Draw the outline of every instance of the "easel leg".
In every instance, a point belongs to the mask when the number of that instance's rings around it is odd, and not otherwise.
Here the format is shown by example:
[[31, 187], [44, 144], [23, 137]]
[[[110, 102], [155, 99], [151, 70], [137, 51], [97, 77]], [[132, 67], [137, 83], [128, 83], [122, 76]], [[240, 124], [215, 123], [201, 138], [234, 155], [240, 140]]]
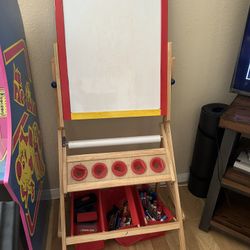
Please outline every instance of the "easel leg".
[[182, 210], [180, 202], [180, 199], [178, 185], [177, 181], [173, 182], [174, 183], [169, 184], [169, 190], [170, 188], [172, 195], [173, 193], [173, 199], [175, 206], [177, 222], [178, 221], [180, 225], [179, 231], [178, 229], [178, 234], [180, 245], [180, 250], [184, 250], [186, 249], [185, 238], [183, 222], [183, 217]]
[[171, 132], [170, 126], [169, 122], [165, 122], [165, 133], [166, 131], [168, 145], [171, 156], [171, 161], [172, 159], [174, 173], [175, 177], [175, 181], [170, 184], [169, 187], [170, 188], [172, 192], [171, 191], [174, 201], [176, 213], [176, 217], [180, 225], [180, 227], [178, 231], [179, 240], [180, 244], [180, 250], [184, 250], [186, 249], [185, 238], [183, 222], [183, 217], [182, 210], [180, 202], [180, 198], [178, 184], [176, 169], [175, 163], [173, 150], [173, 146]]
[[63, 188], [63, 182], [62, 184], [63, 178], [63, 157], [62, 138], [62, 130], [59, 129], [58, 132], [58, 149], [59, 169], [59, 173], [60, 191], [60, 211], [61, 229], [61, 234], [62, 250], [66, 250], [67, 249], [66, 244], [66, 232], [65, 213], [65, 202]]

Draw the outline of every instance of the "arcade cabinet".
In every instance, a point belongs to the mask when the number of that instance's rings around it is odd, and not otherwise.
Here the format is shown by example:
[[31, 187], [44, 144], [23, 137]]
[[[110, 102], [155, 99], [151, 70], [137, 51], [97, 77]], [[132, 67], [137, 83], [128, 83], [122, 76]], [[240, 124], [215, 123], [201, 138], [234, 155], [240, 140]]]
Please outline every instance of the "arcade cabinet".
[[47, 208], [46, 203], [41, 201], [41, 196], [45, 179], [45, 164], [43, 154], [42, 143], [36, 104], [35, 99], [27, 49], [23, 25], [21, 16], [18, 4], [16, 0], [1, 0], [0, 3], [0, 184], [8, 193], [12, 200], [18, 204], [22, 223], [25, 233], [28, 248], [37, 250], [43, 249], [46, 233], [46, 225], [45, 221], [47, 212]]

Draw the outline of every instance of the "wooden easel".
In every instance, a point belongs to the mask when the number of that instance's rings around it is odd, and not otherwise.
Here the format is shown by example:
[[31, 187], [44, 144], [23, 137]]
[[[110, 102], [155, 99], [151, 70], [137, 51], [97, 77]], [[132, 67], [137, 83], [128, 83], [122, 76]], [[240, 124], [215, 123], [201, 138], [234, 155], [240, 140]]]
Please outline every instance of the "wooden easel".
[[[179, 194], [176, 171], [171, 133], [170, 124], [170, 112], [165, 116], [163, 118], [163, 122], [161, 125], [161, 143], [164, 147], [153, 149], [106, 153], [101, 153], [77, 155], [68, 155], [66, 147], [63, 141], [65, 135], [65, 131], [62, 108], [60, 81], [59, 67], [57, 49], [57, 44], [54, 45], [54, 58], [52, 61], [52, 68], [57, 86], [58, 125], [58, 146], [59, 168], [60, 194], [60, 234], [62, 241], [62, 249], [66, 250], [67, 246], [99, 240], [104, 240], [143, 234], [174, 230], [178, 230], [180, 250], [186, 250], [183, 223], [183, 218]], [[176, 211], [176, 221], [143, 227], [140, 227], [110, 231], [101, 232], [77, 236], [66, 236], [65, 202], [65, 196], [67, 193], [86, 190], [132, 185], [151, 183], [159, 183], [162, 182], [166, 182]], [[72, 165], [79, 163], [85, 163], [89, 161], [101, 160], [126, 159], [130, 159], [134, 157], [152, 157], [158, 155], [165, 158], [166, 164], [166, 170], [164, 173], [145, 176], [130, 176], [120, 179], [114, 179], [110, 178], [107, 182], [101, 180], [93, 182], [86, 181], [77, 183], [70, 180], [70, 169]], [[169, 103], [168, 107], [170, 107], [171, 70], [173, 58], [172, 57], [172, 46], [169, 42], [168, 49], [168, 83]]]

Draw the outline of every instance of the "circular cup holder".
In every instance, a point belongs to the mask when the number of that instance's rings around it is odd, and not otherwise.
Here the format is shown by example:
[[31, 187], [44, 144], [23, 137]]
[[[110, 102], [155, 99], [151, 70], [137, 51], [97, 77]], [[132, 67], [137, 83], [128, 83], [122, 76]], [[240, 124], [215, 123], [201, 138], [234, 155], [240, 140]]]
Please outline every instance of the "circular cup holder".
[[165, 168], [165, 164], [163, 160], [161, 158], [157, 157], [153, 158], [150, 162], [150, 166], [152, 170], [153, 171], [157, 173], [159, 173], [163, 172]]
[[131, 166], [132, 170], [134, 173], [139, 175], [144, 174], [147, 168], [145, 163], [144, 161], [140, 159], [137, 159], [133, 161]]
[[127, 165], [122, 161], [115, 161], [112, 166], [112, 171], [114, 175], [119, 177], [124, 176], [127, 172]]
[[103, 163], [96, 163], [92, 168], [92, 174], [95, 178], [100, 179], [104, 178], [107, 175], [108, 171], [107, 166]]
[[77, 164], [79, 165], [75, 165], [71, 170], [71, 176], [74, 180], [78, 181], [82, 181], [83, 180], [87, 177], [88, 173], [88, 172], [87, 168], [83, 165], [81, 164]]

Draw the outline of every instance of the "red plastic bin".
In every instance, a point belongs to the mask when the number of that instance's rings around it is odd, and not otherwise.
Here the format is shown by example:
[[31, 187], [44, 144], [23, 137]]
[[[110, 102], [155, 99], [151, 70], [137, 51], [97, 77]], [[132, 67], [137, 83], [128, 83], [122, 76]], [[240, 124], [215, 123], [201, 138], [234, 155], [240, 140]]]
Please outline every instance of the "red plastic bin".
[[[134, 200], [134, 196], [132, 192], [132, 188], [128, 186], [124, 187], [121, 187], [109, 189], [101, 190], [101, 202], [103, 218], [103, 222], [105, 230], [106, 231], [108, 231], [108, 226], [107, 215], [110, 210], [112, 210], [113, 205], [116, 205], [117, 207], [121, 207], [124, 201], [127, 200], [132, 221], [131, 225], [126, 227], [120, 228], [122, 229], [134, 227], [138, 227], [139, 225], [139, 220]], [[127, 246], [131, 245], [137, 242], [139, 237], [141, 236], [131, 236], [127, 237], [117, 238], [116, 240], [120, 245]]]
[[139, 192], [141, 189], [150, 188], [148, 185], [142, 185], [140, 189], [140, 187], [133, 187], [133, 191], [135, 199], [135, 203], [138, 210], [138, 214], [140, 222], [141, 225], [143, 226], [159, 224], [166, 223], [172, 220], [173, 220], [174, 217], [172, 213], [164, 204], [158, 197], [158, 203], [160, 203], [163, 210], [167, 217], [167, 219], [166, 220], [161, 222], [162, 221], [150, 221], [146, 223], [144, 217], [144, 210], [142, 205], [141, 200], [139, 196]]
[[[71, 193], [71, 197], [70, 202], [71, 200], [70, 213], [70, 224], [71, 236], [78, 235], [77, 232], [77, 226], [75, 222], [74, 221], [74, 199], [75, 199], [83, 195], [88, 195], [86, 194], [94, 193], [97, 197], [97, 212], [98, 216], [97, 231], [100, 232], [104, 230], [104, 226], [102, 222], [103, 222], [101, 213], [102, 213], [101, 207], [100, 196], [100, 192], [99, 190], [96, 190], [92, 191], [88, 191], [73, 193]], [[85, 243], [75, 245], [75, 250], [100, 250], [104, 248], [104, 241], [102, 240], [98, 241]]]
[[[134, 186], [133, 185], [132, 190], [137, 210], [140, 223], [141, 226], [145, 226], [157, 224], [166, 223], [172, 220], [173, 220], [174, 217], [169, 209], [163, 205], [162, 201], [158, 199], [159, 202], [162, 203], [163, 209], [168, 218], [164, 222], [156, 221], [149, 222], [146, 224], [144, 217], [144, 210], [139, 196], [139, 192], [137, 192], [141, 189]], [[165, 234], [165, 232], [158, 232], [154, 233], [144, 234], [139, 236], [137, 241], [147, 240], [162, 236], [166, 235]], [[144, 185], [140, 188], [149, 188], [148, 185]]]

